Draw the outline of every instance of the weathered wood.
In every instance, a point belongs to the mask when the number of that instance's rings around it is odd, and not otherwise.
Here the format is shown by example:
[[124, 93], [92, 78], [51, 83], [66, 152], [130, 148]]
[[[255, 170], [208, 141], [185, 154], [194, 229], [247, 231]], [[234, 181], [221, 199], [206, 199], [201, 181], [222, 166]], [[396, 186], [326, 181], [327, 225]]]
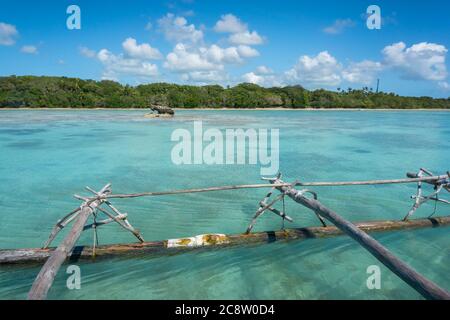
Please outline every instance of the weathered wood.
[[[195, 193], [219, 191], [231, 190], [250, 189], [273, 187], [287, 187], [292, 186], [292, 184], [286, 183], [275, 183], [271, 184], [253, 184], [235, 185], [200, 188], [187, 189], [152, 192], [146, 192], [126, 194], [111, 194], [103, 197], [107, 199], [122, 198], [120, 199], [129, 198], [133, 198], [151, 196], [173, 195], [180, 194]], [[354, 181], [332, 182], [296, 182], [294, 186], [342, 186], [365, 185], [396, 184], [401, 184], [419, 182], [419, 181], [430, 182], [448, 178], [450, 175], [440, 175], [438, 176], [400, 179], [380, 180]], [[89, 200], [94, 201], [95, 197]]]
[[[333, 223], [339, 229], [344, 232], [356, 241], [367, 250], [376, 258], [398, 276], [423, 296], [428, 299], [441, 299], [450, 300], [450, 293], [440, 287], [417, 272], [394, 255], [387, 249], [366, 233], [350, 222], [346, 220], [333, 211], [326, 207], [318, 201], [314, 199], [310, 199], [304, 196], [302, 192], [290, 187], [280, 187], [279, 190], [284, 194], [288, 196], [296, 202], [301, 204]], [[278, 184], [284, 183], [277, 178], [273, 183]]]
[[111, 214], [106, 210], [103, 209], [99, 207], [97, 209], [102, 212], [109, 217], [119, 224], [121, 227], [130, 232], [141, 242], [144, 242], [144, 240], [138, 231], [132, 227], [129, 223], [124, 223], [127, 221], [125, 217], [125, 219], [119, 219], [118, 217], [123, 214], [117, 214], [119, 215], [115, 216]]
[[44, 245], [43, 247], [44, 249], [48, 248], [59, 232], [78, 215], [81, 209], [82, 208], [78, 207], [59, 220], [53, 228], [50, 234], [48, 239]]
[[[128, 231], [130, 231], [140, 242], [144, 242], [144, 240], [142, 236], [139, 231], [134, 228], [128, 221], [126, 216], [126, 214], [124, 219], [118, 219], [119, 216], [123, 216], [123, 214], [114, 206], [107, 200], [104, 200], [104, 202], [116, 215], [117, 216], [111, 215], [108, 211], [103, 209], [99, 207], [98, 209], [116, 222], [122, 227]], [[96, 196], [101, 197], [101, 194], [100, 194], [88, 187], [86, 187], [87, 190], [95, 194]]]
[[[422, 189], [422, 181], [419, 181], [417, 184], [417, 192], [414, 203], [412, 207], [407, 214], [407, 215], [402, 219], [406, 221], [419, 207], [421, 204], [421, 199], [423, 190]], [[419, 173], [414, 175], [416, 177], [419, 178], [423, 176], [424, 170], [420, 169]], [[412, 178], [415, 178], [411, 176], [410, 175], [410, 173], [407, 173], [407, 176]]]
[[371, 185], [394, 184], [399, 184], [419, 182], [421, 181], [426, 182], [432, 182], [448, 178], [450, 177], [447, 175], [438, 175], [440, 176], [416, 177], [401, 179], [376, 180], [358, 181], [354, 181], [332, 182], [304, 182], [306, 183], [301, 182], [294, 184], [297, 186], [344, 186], [367, 185]]
[[[431, 181], [427, 180], [422, 180], [423, 182], [434, 185], [436, 181], [442, 181], [444, 180], [449, 181], [450, 177], [450, 171], [447, 171], [447, 175], [437, 176], [441, 178], [434, 181], [432, 179]], [[421, 178], [418, 173], [412, 173], [408, 172], [407, 175], [408, 178]], [[443, 188], [449, 192], [450, 192], [450, 186], [447, 182], [447, 185], [444, 185]], [[428, 171], [422, 168], [420, 169], [432, 176], [431, 172]]]
[[[225, 240], [221, 242], [212, 243], [208, 246], [200, 246], [202, 248], [215, 248], [225, 246], [231, 246], [257, 244], [269, 243], [277, 241], [290, 240], [304, 240], [314, 238], [322, 238], [339, 236], [344, 233], [333, 225], [326, 227], [313, 227], [289, 229], [276, 231], [260, 232], [256, 232], [248, 234], [237, 234], [225, 236]], [[197, 246], [189, 246], [189, 242], [180, 239], [180, 243], [184, 243], [185, 247], [181, 246], [173, 248], [168, 248], [168, 240], [130, 244], [124, 244], [102, 245], [96, 247], [96, 259], [124, 256], [133, 256], [137, 255], [156, 256], [170, 254], [178, 251], [182, 252], [188, 249], [190, 250], [200, 248]], [[394, 231], [445, 226], [450, 225], [450, 216], [443, 216], [443, 217], [412, 219], [408, 221], [386, 220], [380, 221], [356, 222], [355, 226], [364, 231], [370, 233]], [[33, 248], [31, 249], [14, 249], [0, 250], [0, 265], [19, 264], [32, 264], [44, 262], [56, 248], [43, 249], [39, 248]], [[78, 259], [92, 261], [93, 248], [88, 246], [76, 246], [66, 259], [73, 260]]]
[[[74, 247], [76, 242], [80, 236], [87, 220], [97, 207], [101, 204], [102, 200], [97, 200], [88, 205], [82, 206], [76, 221], [74, 223], [70, 232], [60, 244], [52, 253], [40, 271], [33, 284], [28, 294], [28, 300], [40, 300], [45, 299], [49, 290], [60, 267]], [[110, 192], [110, 183], [101, 189], [100, 194], [106, 194]]]
[[280, 200], [285, 196], [282, 194], [280, 195], [275, 199], [268, 204], [264, 201], [267, 201], [271, 193], [271, 192], [260, 202], [260, 206], [258, 210], [256, 211], [250, 224], [247, 228], [246, 232], [247, 234], [250, 233], [254, 226], [258, 217], [262, 215], [265, 211], [272, 207], [272, 205], [276, 203], [276, 202]]
[[123, 215], [119, 215], [113, 218], [110, 218], [99, 221], [97, 221], [94, 223], [84, 226], [83, 231], [96, 227], [108, 224], [114, 222], [116, 222], [116, 220], [123, 220], [127, 218], [127, 214], [121, 214]]

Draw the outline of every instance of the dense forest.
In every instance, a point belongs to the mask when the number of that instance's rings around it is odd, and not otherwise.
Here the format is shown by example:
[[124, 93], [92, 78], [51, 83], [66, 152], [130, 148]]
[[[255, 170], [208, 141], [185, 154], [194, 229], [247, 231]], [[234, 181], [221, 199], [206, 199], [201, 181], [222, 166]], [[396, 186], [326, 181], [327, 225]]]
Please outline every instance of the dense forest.
[[0, 107], [18, 108], [22, 107], [37, 108], [43, 107], [52, 108], [147, 108], [152, 104], [161, 104], [176, 108], [196, 108], [200, 107], [211, 108], [255, 108], [272, 107], [295, 108], [389, 108], [393, 109], [438, 108], [450, 109], [450, 98], [444, 99], [434, 99], [430, 97], [406, 97], [397, 95], [393, 93], [375, 92], [369, 88], [330, 91], [321, 89], [312, 91], [307, 90], [300, 86], [293, 86], [266, 88], [253, 84], [245, 83], [226, 88], [216, 85], [195, 86], [160, 83], [145, 84], [136, 86], [122, 85], [113, 81], [99, 81], [60, 77], [12, 76], [8, 77], [0, 77]]

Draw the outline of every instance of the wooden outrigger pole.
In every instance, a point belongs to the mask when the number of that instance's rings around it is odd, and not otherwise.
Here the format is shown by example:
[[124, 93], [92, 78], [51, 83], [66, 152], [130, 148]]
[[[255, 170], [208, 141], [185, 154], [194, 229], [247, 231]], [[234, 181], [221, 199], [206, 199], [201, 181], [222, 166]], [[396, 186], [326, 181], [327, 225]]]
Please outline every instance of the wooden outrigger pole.
[[[118, 257], [135, 257], [139, 256], [152, 257], [157, 257], [187, 252], [198, 249], [215, 249], [223, 247], [230, 247], [254, 245], [293, 240], [297, 241], [313, 239], [336, 237], [345, 234], [335, 226], [317, 227], [289, 228], [280, 230], [226, 235], [222, 234], [206, 234], [174, 239], [138, 243], [102, 245], [96, 247], [90, 246], [76, 246], [68, 256], [67, 261], [74, 262], [79, 261], [94, 262], [102, 259]], [[385, 220], [375, 221], [353, 222], [357, 228], [367, 233], [376, 233], [427, 228], [436, 228], [450, 225], [450, 215], [437, 217], [413, 219], [407, 221], [395, 220]], [[18, 264], [22, 265], [31, 264], [42, 264], [51, 255], [55, 248], [31, 248], [27, 249], [12, 249], [0, 250], [0, 266]], [[86, 229], [93, 228], [89, 224]], [[95, 250], [95, 259], [92, 258]]]
[[[279, 216], [284, 220], [293, 221], [290, 217], [286, 215], [284, 207], [284, 197], [288, 197], [312, 210], [317, 216], [326, 230], [327, 227], [324, 218], [334, 224], [339, 231], [347, 234], [355, 240], [403, 280], [427, 299], [450, 299], [450, 293], [435, 284], [418, 273], [395, 256], [383, 246], [359, 228], [324, 206], [317, 199], [317, 194], [310, 190], [295, 190], [294, 186], [357, 185], [368, 185], [418, 182], [418, 191], [413, 208], [404, 219], [403, 226], [407, 228], [409, 216], [424, 202], [432, 200], [450, 203], [439, 198], [440, 191], [445, 190], [450, 191], [450, 172], [445, 175], [435, 176], [425, 169], [421, 169], [418, 174], [408, 174], [409, 178], [405, 179], [343, 182], [307, 183], [295, 182], [291, 184], [283, 182], [280, 174], [275, 178], [267, 179], [271, 184], [242, 185], [156, 192], [149, 192], [133, 194], [123, 194], [115, 195], [111, 194], [110, 184], [106, 186], [99, 192], [86, 188], [96, 196], [88, 198], [74, 196], [84, 202], [79, 209], [74, 210], [57, 223], [43, 249], [51, 252], [46, 262], [34, 282], [28, 295], [28, 299], [45, 299], [57, 272], [62, 264], [69, 255], [73, 254], [75, 243], [83, 230], [90, 227], [94, 228], [94, 244], [92, 253], [95, 257], [97, 246], [97, 227], [110, 222], [116, 222], [135, 236], [141, 241], [140, 247], [152, 247], [152, 244], [146, 245], [138, 230], [134, 229], [127, 220], [127, 215], [122, 213], [110, 203], [109, 199], [116, 198], [131, 198], [162, 195], [229, 190], [272, 187], [271, 190], [259, 204], [259, 208], [256, 212], [245, 234], [237, 238], [251, 237], [250, 232], [259, 217], [266, 211], [270, 211]], [[74, 219], [75, 221], [71, 231], [55, 250], [48, 249], [49, 245], [59, 231]], [[227, 243], [225, 235], [206, 235], [208, 240], [204, 240], [205, 234], [189, 240], [187, 243], [194, 243], [207, 246], [211, 241], [215, 244], [222, 242]], [[434, 185], [435, 191], [429, 196], [423, 196], [421, 189], [422, 182]], [[108, 219], [97, 222], [96, 218], [99, 211], [107, 215]], [[270, 197], [275, 190], [282, 192], [276, 199], [268, 203]], [[283, 210], [279, 211], [272, 206], [277, 202], [283, 200]], [[91, 213], [94, 217], [94, 223], [88, 226], [84, 226]], [[167, 241], [167, 247], [177, 247], [177, 241]], [[114, 212], [112, 213], [99, 207], [104, 203]], [[42, 254], [42, 252], [29, 252], [25, 254], [31, 257], [35, 254]], [[0, 252], [0, 259], [3, 253], [7, 258], [11, 252]], [[306, 198], [307, 193], [313, 194], [314, 199]], [[429, 220], [428, 224], [434, 224], [433, 220]], [[427, 225], [424, 220], [420, 224]]]
[[[78, 212], [76, 213], [78, 216], [70, 232], [57, 248], [52, 253], [42, 268], [35, 280], [28, 294], [28, 300], [41, 300], [46, 298], [48, 290], [49, 290], [60, 267], [74, 247], [76, 242], [80, 236], [84, 226], [88, 218], [101, 203], [101, 200], [96, 200], [89, 204], [83, 204]], [[100, 195], [105, 195], [111, 192], [110, 188], [110, 184], [106, 184], [99, 192]]]
[[[409, 285], [427, 299], [450, 300], [450, 293], [424, 277], [394, 255], [376, 240], [347, 220], [325, 206], [315, 199], [311, 199], [304, 196], [305, 191], [299, 191], [291, 187], [278, 187], [277, 189], [296, 202], [301, 204], [310, 209], [317, 214], [331, 222], [339, 229], [348, 235], [356, 241], [382, 263]], [[272, 180], [274, 184], [279, 184], [284, 182], [278, 178]]]

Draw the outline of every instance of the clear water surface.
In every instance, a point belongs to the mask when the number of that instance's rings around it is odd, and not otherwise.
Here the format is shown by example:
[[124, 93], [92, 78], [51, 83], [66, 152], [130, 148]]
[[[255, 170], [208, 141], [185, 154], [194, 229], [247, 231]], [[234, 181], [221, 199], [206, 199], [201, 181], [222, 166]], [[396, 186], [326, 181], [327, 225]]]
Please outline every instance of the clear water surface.
[[[169, 140], [172, 130], [180, 128], [192, 129], [193, 120], [202, 120], [205, 127], [232, 128], [280, 128], [280, 168], [286, 180], [321, 181], [402, 178], [407, 171], [417, 171], [421, 166], [440, 173], [450, 170], [450, 113], [413, 111], [212, 111], [194, 110], [178, 111], [176, 118], [168, 120], [143, 118], [144, 111], [94, 111], [2, 110], [0, 117], [0, 248], [38, 247], [44, 243], [55, 221], [80, 203], [71, 196], [88, 185], [98, 189], [111, 181], [114, 193], [122, 193], [233, 184], [260, 183], [260, 171], [257, 165], [204, 165], [176, 166], [171, 161], [170, 153], [174, 143]], [[301, 241], [195, 252], [155, 258], [144, 257], [81, 263], [82, 290], [67, 290], [65, 268], [61, 269], [49, 294], [51, 299], [421, 299], [419, 295], [382, 266], [382, 289], [369, 291], [366, 286], [366, 268], [379, 262], [347, 237]], [[266, 190], [241, 190], [210, 193], [119, 200], [114, 203], [129, 215], [130, 222], [140, 229], [146, 240], [159, 240], [208, 233], [241, 233], [245, 229]], [[315, 188], [322, 202], [352, 221], [380, 219], [400, 219], [410, 207], [415, 185], [390, 185], [385, 186], [333, 187]], [[438, 228], [412, 231], [377, 234], [376, 238], [413, 267], [445, 288], [450, 289], [450, 228]], [[24, 299], [38, 271], [39, 267], [0, 267], [0, 299]], [[100, 228], [100, 244], [134, 242], [130, 234], [113, 224]], [[317, 221], [309, 211], [287, 200], [287, 213], [295, 219], [293, 227], [317, 225]], [[280, 219], [265, 214], [257, 223], [255, 230], [275, 230], [281, 227]], [[433, 211], [435, 205], [427, 205], [417, 212], [416, 217], [425, 217]], [[92, 244], [92, 232], [84, 232], [79, 243]], [[437, 214], [449, 214], [449, 206], [437, 205]]]

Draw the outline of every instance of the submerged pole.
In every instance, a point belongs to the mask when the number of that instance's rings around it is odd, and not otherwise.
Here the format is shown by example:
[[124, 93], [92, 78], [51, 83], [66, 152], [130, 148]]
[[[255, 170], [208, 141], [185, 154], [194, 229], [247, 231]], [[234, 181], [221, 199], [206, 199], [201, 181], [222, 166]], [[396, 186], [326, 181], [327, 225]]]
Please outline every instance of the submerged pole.
[[[60, 244], [52, 253], [40, 271], [33, 284], [28, 294], [28, 300], [41, 300], [45, 299], [49, 290], [60, 267], [72, 250], [81, 234], [88, 218], [102, 202], [102, 200], [97, 200], [87, 205], [83, 205], [79, 214], [71, 230], [64, 240]], [[109, 193], [110, 183], [102, 188], [99, 194]]]
[[[298, 241], [312, 239], [334, 237], [340, 236], [344, 233], [333, 225], [322, 227], [308, 227], [249, 233], [250, 234], [232, 234], [226, 235], [208, 234], [202, 235], [205, 241], [192, 241], [200, 236], [194, 236], [182, 238], [139, 243], [100, 245], [95, 248], [96, 259], [92, 260], [93, 252], [93, 247], [81, 245], [74, 248], [66, 260], [76, 261], [83, 260], [93, 262], [103, 258], [144, 256], [149, 257], [156, 257], [175, 254], [177, 252], [181, 253], [187, 250], [227, 247], [271, 243], [276, 241], [293, 240]], [[407, 221], [397, 220], [365, 221], [352, 223], [358, 228], [368, 233], [408, 230], [423, 228], [433, 228], [450, 225], [450, 215], [430, 218], [411, 219]], [[23, 249], [0, 249], [0, 265], [12, 265], [39, 264], [45, 262], [56, 248], [25, 248]], [[88, 225], [84, 229], [90, 229], [93, 225]], [[99, 221], [100, 225], [106, 222]]]
[[[277, 187], [277, 189], [288, 196], [296, 202], [301, 204], [317, 213], [334, 224], [338, 228], [356, 241], [367, 250], [376, 258], [409, 285], [427, 299], [438, 300], [450, 300], [450, 293], [444, 289], [441, 288], [434, 283], [423, 276], [393, 254], [386, 248], [373, 238], [363, 231], [359, 229], [353, 224], [320, 203], [319, 201], [305, 197], [302, 192], [297, 190], [292, 187], [283, 187]], [[272, 181], [275, 184], [284, 184], [279, 178]]]

